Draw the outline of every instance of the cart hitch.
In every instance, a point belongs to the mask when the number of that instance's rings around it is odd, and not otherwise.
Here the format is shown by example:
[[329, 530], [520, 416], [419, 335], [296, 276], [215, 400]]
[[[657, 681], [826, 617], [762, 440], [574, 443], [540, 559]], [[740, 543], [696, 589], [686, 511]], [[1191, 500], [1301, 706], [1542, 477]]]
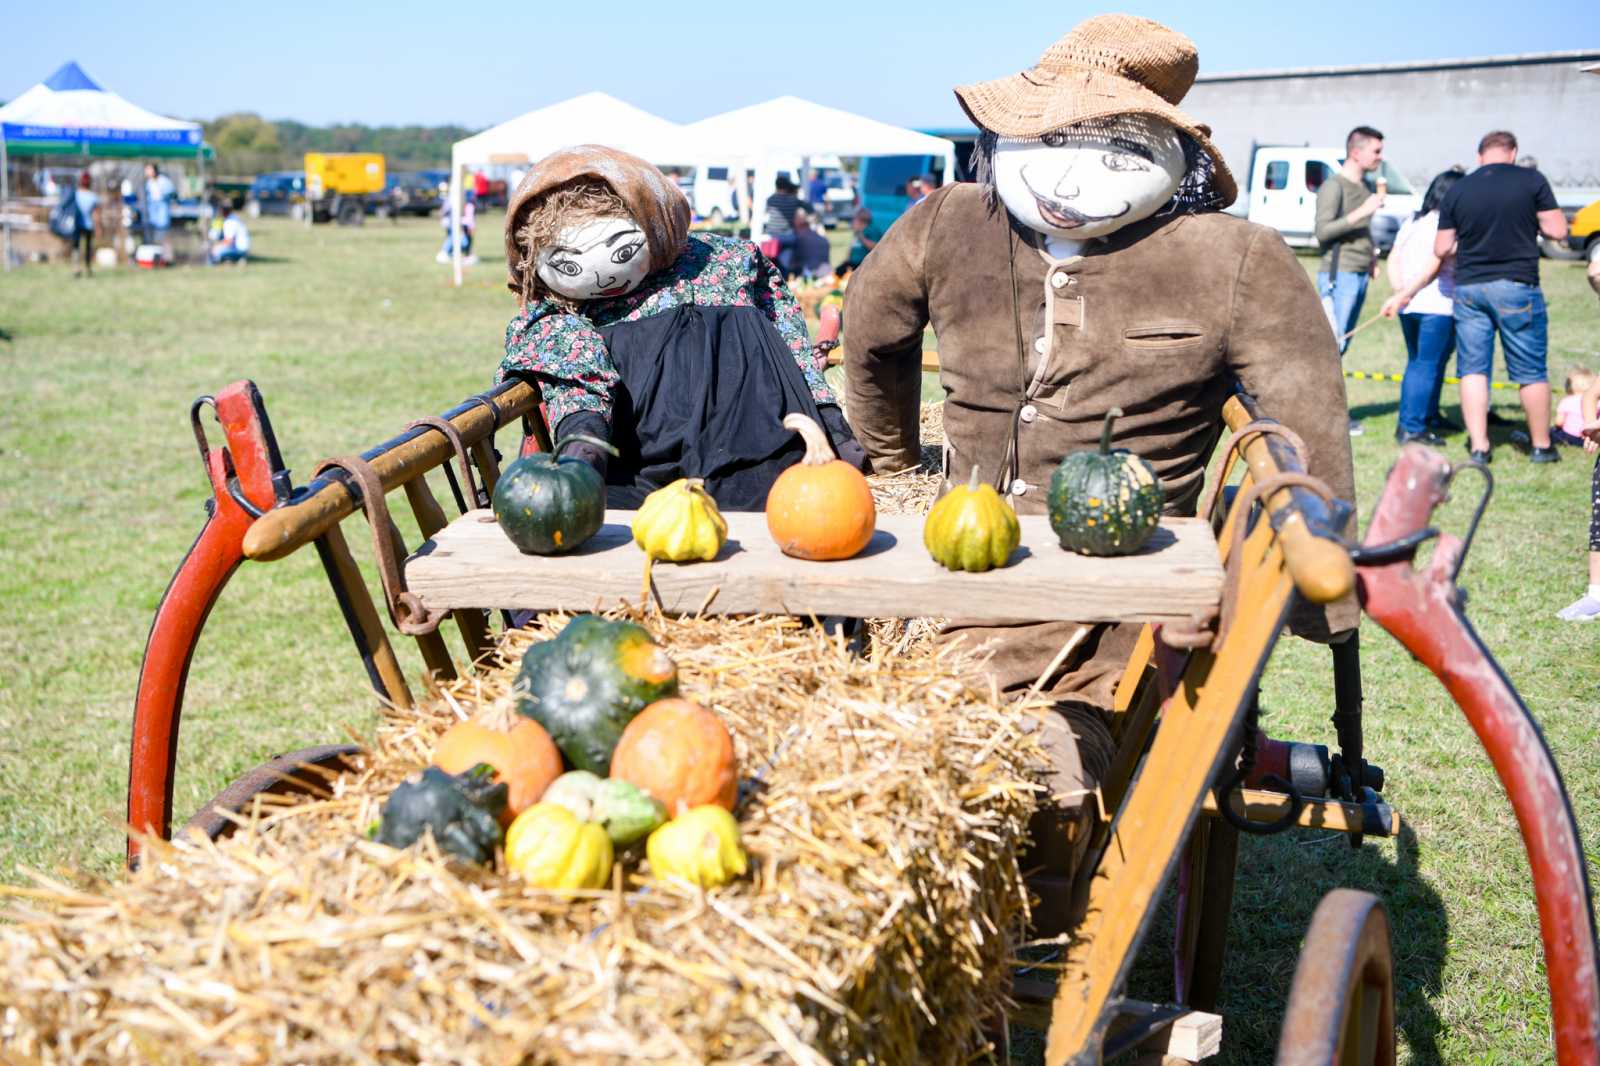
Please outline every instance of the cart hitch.
[[[1562, 1066], [1591, 1066], [1600, 1060], [1600, 954], [1585, 855], [1561, 776], [1537, 723], [1464, 614], [1465, 597], [1455, 581], [1493, 489], [1487, 471], [1471, 463], [1454, 469], [1442, 455], [1419, 444], [1406, 444], [1390, 472], [1356, 560], [1358, 593], [1366, 612], [1441, 680], [1477, 735], [1493, 765], [1516, 816], [1530, 864], [1547, 967], [1557, 1062]], [[1457, 470], [1478, 469], [1485, 486], [1465, 538], [1432, 531], [1429, 524], [1436, 508], [1445, 501]], [[1416, 547], [1428, 539], [1438, 539], [1432, 558], [1421, 571], [1413, 566]]]

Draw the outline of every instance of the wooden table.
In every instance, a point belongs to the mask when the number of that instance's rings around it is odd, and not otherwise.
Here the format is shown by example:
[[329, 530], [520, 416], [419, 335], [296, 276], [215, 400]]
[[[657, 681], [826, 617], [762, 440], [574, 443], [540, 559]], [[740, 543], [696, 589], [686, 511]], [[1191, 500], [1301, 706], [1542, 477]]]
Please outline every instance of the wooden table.
[[[1223, 573], [1211, 527], [1200, 519], [1166, 518], [1141, 554], [1096, 560], [1061, 549], [1044, 516], [1021, 516], [1022, 543], [1006, 567], [979, 574], [947, 571], [932, 561], [922, 543], [921, 515], [879, 515], [876, 535], [860, 555], [845, 561], [811, 562], [783, 556], [771, 539], [762, 513], [728, 511], [729, 540], [715, 561], [684, 564], [656, 563], [652, 580], [654, 592], [666, 612], [762, 613], [867, 617], [957, 617], [975, 620], [1161, 621], [1183, 619], [1220, 602]], [[460, 516], [406, 561], [406, 583], [428, 608], [603, 609], [640, 598], [645, 557], [631, 539], [632, 511], [608, 511], [606, 525], [589, 541], [570, 554], [545, 557], [519, 554], [486, 509]]]

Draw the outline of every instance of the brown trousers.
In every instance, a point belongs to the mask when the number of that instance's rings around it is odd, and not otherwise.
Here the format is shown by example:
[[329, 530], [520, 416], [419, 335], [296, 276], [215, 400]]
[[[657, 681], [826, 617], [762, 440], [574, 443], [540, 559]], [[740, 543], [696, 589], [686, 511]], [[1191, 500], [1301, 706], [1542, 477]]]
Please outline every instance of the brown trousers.
[[993, 653], [987, 668], [1001, 692], [1020, 696], [1028, 690], [1081, 628], [1088, 632], [1039, 689], [1055, 700], [1058, 713], [1043, 720], [1040, 744], [1052, 767], [1046, 780], [1050, 799], [1034, 823], [1035, 848], [1028, 864], [1042, 866], [1051, 873], [1070, 877], [1082, 861], [1096, 809], [1094, 793], [1107, 776], [1116, 747], [1107, 724], [1116, 689], [1143, 626], [1133, 623], [1028, 622], [975, 624], [956, 620], [946, 626], [942, 636], [947, 640], [961, 639], [965, 648]]

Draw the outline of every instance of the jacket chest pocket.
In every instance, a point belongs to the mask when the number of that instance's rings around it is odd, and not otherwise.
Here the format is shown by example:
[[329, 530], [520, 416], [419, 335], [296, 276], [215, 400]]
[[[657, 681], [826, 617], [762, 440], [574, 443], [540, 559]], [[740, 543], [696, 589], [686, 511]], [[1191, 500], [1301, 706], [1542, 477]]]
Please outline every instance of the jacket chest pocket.
[[1209, 343], [1204, 327], [1194, 321], [1166, 321], [1130, 326], [1123, 331], [1123, 342], [1125, 347], [1136, 352], [1182, 352], [1203, 350]]

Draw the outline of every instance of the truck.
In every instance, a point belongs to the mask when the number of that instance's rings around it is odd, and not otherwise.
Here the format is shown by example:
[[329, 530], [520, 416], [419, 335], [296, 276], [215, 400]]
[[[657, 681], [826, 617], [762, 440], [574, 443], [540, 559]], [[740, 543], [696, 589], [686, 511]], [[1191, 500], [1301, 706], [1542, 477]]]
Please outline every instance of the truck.
[[[1316, 248], [1319, 244], [1315, 234], [1315, 209], [1317, 190], [1341, 168], [1344, 154], [1339, 148], [1298, 145], [1254, 145], [1246, 177], [1247, 181], [1238, 199], [1227, 208], [1229, 212], [1278, 230], [1291, 247]], [[1372, 218], [1370, 228], [1375, 246], [1384, 253], [1392, 246], [1401, 225], [1419, 209], [1424, 190], [1414, 187], [1397, 167], [1385, 160], [1377, 171], [1365, 178], [1370, 189], [1379, 179], [1388, 182], [1385, 204]]]
[[386, 172], [385, 157], [379, 153], [328, 153], [313, 152], [304, 154], [305, 194], [312, 222], [336, 221], [341, 225], [361, 225], [368, 211], [388, 210], [388, 197], [385, 191]]

